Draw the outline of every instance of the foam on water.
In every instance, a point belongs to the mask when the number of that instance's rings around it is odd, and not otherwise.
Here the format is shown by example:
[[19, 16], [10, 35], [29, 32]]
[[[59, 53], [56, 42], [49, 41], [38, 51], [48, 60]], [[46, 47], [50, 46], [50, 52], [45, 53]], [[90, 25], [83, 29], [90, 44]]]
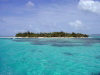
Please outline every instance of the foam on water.
[[80, 39], [78, 38], [74, 39], [76, 38], [69, 39], [71, 38], [40, 38], [42, 39], [37, 38], [31, 39], [33, 38], [27, 39], [29, 38], [25, 39], [19, 38], [21, 39], [0, 39], [0, 75], [100, 75], [100, 38], [86, 38]]

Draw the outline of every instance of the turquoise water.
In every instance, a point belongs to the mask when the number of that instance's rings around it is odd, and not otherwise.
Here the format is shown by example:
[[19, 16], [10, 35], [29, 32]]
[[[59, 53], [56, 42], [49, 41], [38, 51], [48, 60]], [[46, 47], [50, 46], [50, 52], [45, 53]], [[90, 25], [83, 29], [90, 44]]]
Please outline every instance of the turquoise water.
[[0, 75], [100, 75], [100, 38], [85, 38], [81, 39], [69, 38], [44, 38], [38, 39], [40, 38], [31, 39], [33, 38], [27, 39], [2, 39], [4, 38], [0, 39]]

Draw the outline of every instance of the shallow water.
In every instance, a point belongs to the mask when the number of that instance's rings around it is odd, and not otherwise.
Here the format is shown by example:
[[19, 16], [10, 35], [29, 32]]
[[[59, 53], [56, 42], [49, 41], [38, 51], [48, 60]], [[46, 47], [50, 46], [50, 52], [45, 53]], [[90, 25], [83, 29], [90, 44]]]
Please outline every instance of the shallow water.
[[31, 38], [27, 39], [0, 39], [0, 75], [100, 75], [100, 38], [81, 38], [83, 39], [76, 38], [78, 39], [72, 38], [40, 38], [42, 39], [36, 38], [33, 39]]

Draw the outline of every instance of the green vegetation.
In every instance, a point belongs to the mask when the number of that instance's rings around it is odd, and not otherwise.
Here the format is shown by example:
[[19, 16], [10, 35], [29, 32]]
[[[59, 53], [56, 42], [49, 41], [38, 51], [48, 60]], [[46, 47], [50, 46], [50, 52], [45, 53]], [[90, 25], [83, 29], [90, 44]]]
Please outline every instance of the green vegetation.
[[16, 37], [88, 37], [88, 35], [79, 33], [73, 33], [75, 32], [70, 33], [62, 32], [57, 32], [43, 33], [35, 33], [31, 32], [27, 31], [29, 32], [18, 33], [17, 32]]

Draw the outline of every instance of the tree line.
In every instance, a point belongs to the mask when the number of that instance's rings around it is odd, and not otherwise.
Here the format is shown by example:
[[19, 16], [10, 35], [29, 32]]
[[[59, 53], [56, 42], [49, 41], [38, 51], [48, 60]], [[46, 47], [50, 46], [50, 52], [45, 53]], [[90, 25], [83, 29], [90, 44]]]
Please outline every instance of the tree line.
[[35, 33], [31, 32], [27, 31], [29, 32], [24, 32], [18, 33], [14, 36], [19, 37], [88, 37], [88, 35], [86, 34], [77, 33], [71, 32], [73, 33], [61, 32], [55, 32], [41, 33]]

